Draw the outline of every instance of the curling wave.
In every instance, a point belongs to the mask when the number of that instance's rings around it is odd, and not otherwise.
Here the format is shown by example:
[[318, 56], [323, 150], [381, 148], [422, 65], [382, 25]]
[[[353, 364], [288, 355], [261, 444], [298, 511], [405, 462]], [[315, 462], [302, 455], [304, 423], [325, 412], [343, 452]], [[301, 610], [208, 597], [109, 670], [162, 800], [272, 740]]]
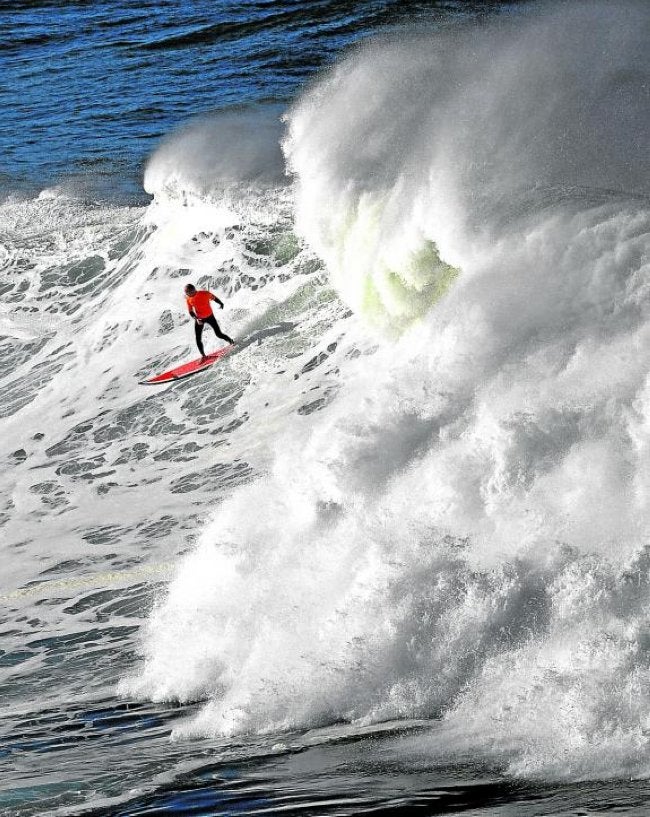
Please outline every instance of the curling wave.
[[452, 755], [472, 747], [516, 774], [567, 776], [650, 773], [650, 744], [646, 733], [650, 672], [647, 544], [650, 534], [650, 389], [649, 188], [643, 146], [649, 108], [642, 103], [649, 64], [643, 38], [649, 20], [644, 5], [582, 5], [494, 28], [379, 42], [353, 54], [305, 95], [290, 115], [285, 151], [297, 185], [297, 224], [306, 241], [322, 256], [342, 297], [375, 323], [404, 330], [401, 340], [375, 352], [342, 326], [333, 360], [340, 371], [340, 392], [320, 413], [297, 418], [279, 439], [267, 476], [236, 491], [220, 508], [153, 613], [146, 631], [144, 669], [120, 689], [156, 699], [207, 700], [199, 716], [176, 734], [217, 734], [302, 728], [340, 720], [363, 722], [416, 717], [441, 717], [446, 730], [425, 751]]

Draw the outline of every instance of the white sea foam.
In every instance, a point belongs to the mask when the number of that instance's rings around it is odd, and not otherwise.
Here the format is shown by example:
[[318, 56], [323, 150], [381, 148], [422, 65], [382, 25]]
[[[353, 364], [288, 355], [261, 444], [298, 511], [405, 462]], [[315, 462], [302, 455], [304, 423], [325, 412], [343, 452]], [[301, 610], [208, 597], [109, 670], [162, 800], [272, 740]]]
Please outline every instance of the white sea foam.
[[[99, 560], [101, 571], [118, 569], [123, 559], [141, 560], [151, 546], [128, 548], [139, 530], [158, 529], [160, 517], [174, 518], [173, 526], [197, 511], [185, 493], [200, 493], [206, 505], [214, 501], [214, 490], [255, 470], [255, 444], [241, 427], [239, 403], [248, 399], [247, 383], [251, 383], [252, 412], [257, 394], [263, 407], [276, 387], [278, 360], [285, 358], [284, 346], [295, 344], [291, 329], [296, 313], [313, 329], [318, 296], [311, 282], [319, 266], [300, 248], [290, 228], [290, 194], [285, 188], [234, 192], [230, 199], [208, 200], [196, 196], [188, 180], [186, 194], [175, 199], [161, 194], [148, 208], [102, 207], [52, 192], [31, 200], [7, 201], [0, 208], [4, 279], [9, 286], [0, 315], [2, 366], [0, 457], [3, 461], [0, 521], [5, 547], [25, 547], [35, 558], [10, 559], [2, 576], [2, 593], [14, 593], [25, 581], [76, 578], [78, 571]], [[197, 380], [165, 395], [137, 385], [142, 377], [195, 354], [192, 327], [183, 300], [183, 285], [189, 280], [217, 291], [226, 303], [221, 326], [243, 339], [259, 330], [264, 344], [254, 355], [247, 346], [222, 368], [216, 381]], [[152, 556], [154, 561], [164, 560], [184, 544], [169, 534], [167, 546]], [[106, 544], [89, 551], [85, 537], [100, 529], [116, 534], [98, 536]], [[311, 357], [308, 339], [294, 351], [298, 368]], [[301, 406], [300, 383], [286, 399]], [[293, 307], [290, 299], [303, 289], [304, 294]], [[250, 373], [253, 358], [258, 372], [254, 383]], [[229, 447], [241, 433], [243, 446]], [[117, 531], [125, 540], [116, 548]], [[216, 432], [206, 437], [206, 423]], [[216, 342], [208, 335], [206, 349]]]
[[[650, 660], [647, 642], [650, 412], [647, 166], [642, 163], [647, 114], [640, 104], [648, 57], [643, 45], [644, 6], [591, 4], [490, 30], [377, 43], [354, 54], [306, 94], [290, 116], [286, 150], [297, 181], [297, 224], [321, 255], [344, 299], [376, 325], [397, 324], [402, 338], [369, 356], [354, 355], [342, 323], [335, 355], [339, 393], [323, 411], [286, 422], [266, 476], [238, 490], [219, 507], [196, 549], [186, 557], [146, 628], [144, 668], [120, 690], [157, 699], [207, 700], [198, 718], [177, 731], [177, 736], [302, 728], [343, 719], [364, 723], [395, 718], [443, 717], [445, 730], [429, 755], [478, 750], [516, 774], [576, 777], [650, 771], [646, 716]], [[460, 272], [441, 295], [438, 258]]]
[[281, 134], [280, 109], [267, 105], [260, 105], [253, 108], [208, 114], [196, 118], [166, 138], [147, 163], [144, 180], [145, 190], [160, 199], [165, 196], [183, 199], [189, 196], [203, 196], [247, 183], [258, 187], [276, 185], [284, 180], [284, 163], [279, 143]]

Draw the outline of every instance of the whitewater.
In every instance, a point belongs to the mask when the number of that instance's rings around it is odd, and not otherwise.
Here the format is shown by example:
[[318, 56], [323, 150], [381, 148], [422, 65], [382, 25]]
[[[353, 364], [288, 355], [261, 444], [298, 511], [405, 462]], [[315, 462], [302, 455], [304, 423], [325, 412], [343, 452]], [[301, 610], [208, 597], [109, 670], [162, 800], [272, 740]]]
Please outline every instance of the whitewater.
[[[257, 104], [197, 117], [168, 136], [150, 156], [143, 174], [149, 205], [105, 203], [62, 185], [7, 196], [0, 206], [1, 309], [0, 472], [3, 734], [0, 752], [15, 780], [42, 787], [52, 814], [118, 807], [217, 757], [278, 757], [373, 735], [373, 752], [421, 775], [453, 767], [522, 785], [577, 786], [583, 781], [646, 780], [650, 774], [650, 228], [648, 143], [648, 9], [643, 3], [556, 5], [486, 22], [386, 34], [354, 47], [289, 105]], [[216, 317], [241, 348], [208, 371], [171, 386], [148, 388], [137, 382], [195, 354], [181, 290], [190, 281], [214, 291], [227, 305]], [[84, 743], [65, 743], [67, 778], [46, 757], [20, 749], [35, 722], [46, 722], [37, 739], [60, 743], [60, 723], [100, 709], [134, 729], [143, 746], [140, 758], [122, 758], [122, 734], [108, 732], [93, 765], [116, 764], [111, 774], [82, 777]], [[44, 813], [32, 794], [19, 801], [15, 784], [4, 802], [10, 813]], [[471, 813], [503, 813], [487, 799]], [[530, 800], [520, 814], [544, 814]]]

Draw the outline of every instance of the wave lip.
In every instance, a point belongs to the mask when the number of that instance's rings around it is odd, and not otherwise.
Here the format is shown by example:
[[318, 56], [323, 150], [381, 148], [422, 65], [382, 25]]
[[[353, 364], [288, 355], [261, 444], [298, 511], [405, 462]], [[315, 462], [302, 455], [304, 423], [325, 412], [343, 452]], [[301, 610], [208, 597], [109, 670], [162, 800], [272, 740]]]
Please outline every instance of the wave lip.
[[400, 36], [373, 42], [353, 52], [300, 99], [289, 114], [284, 150], [298, 186], [297, 224], [307, 242], [326, 261], [333, 280], [345, 300], [372, 323], [402, 329], [425, 314], [451, 286], [459, 271], [474, 268], [489, 246], [476, 246], [479, 239], [494, 244], [510, 228], [556, 199], [583, 198], [587, 191], [617, 197], [648, 195], [650, 183], [644, 149], [648, 125], [645, 45], [642, 33], [648, 24], [642, 4], [631, 3], [615, 8], [602, 4], [555, 6], [524, 21], [516, 19], [480, 29], [469, 28], [430, 35]]

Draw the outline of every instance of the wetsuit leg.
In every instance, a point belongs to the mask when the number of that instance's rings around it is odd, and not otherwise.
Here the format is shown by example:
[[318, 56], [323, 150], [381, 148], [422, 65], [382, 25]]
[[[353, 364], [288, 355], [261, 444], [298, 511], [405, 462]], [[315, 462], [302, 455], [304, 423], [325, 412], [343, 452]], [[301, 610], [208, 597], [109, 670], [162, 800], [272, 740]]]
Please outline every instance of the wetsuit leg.
[[229, 343], [229, 344], [233, 344], [234, 342], [232, 338], [221, 331], [219, 326], [214, 315], [212, 315], [205, 319], [204, 318], [204, 323], [209, 324], [213, 329], [218, 338], [222, 339]]
[[195, 320], [195, 336], [198, 349], [202, 357], [206, 356], [205, 355], [202, 339], [203, 328], [204, 328], [203, 324]]

